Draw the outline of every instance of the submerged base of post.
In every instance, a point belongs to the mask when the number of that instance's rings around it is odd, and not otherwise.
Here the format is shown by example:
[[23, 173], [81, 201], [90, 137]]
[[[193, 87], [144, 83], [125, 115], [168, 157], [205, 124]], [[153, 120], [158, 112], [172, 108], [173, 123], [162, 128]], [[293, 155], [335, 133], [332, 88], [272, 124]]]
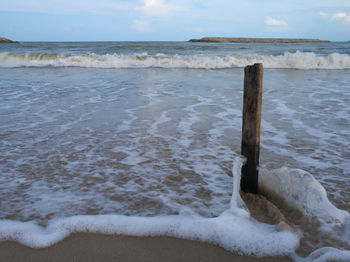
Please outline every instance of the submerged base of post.
[[245, 67], [244, 86], [243, 111], [242, 136], [241, 154], [247, 158], [246, 162], [242, 167], [241, 186], [241, 190], [247, 193], [257, 193], [258, 187], [258, 172], [257, 167], [259, 163], [260, 128], [261, 124], [262, 87], [263, 73], [263, 65], [260, 63]]
[[240, 187], [241, 185], [241, 190], [246, 193], [251, 193], [256, 194], [258, 190], [258, 172], [256, 162], [247, 160], [245, 164], [242, 166], [241, 173], [241, 180]]

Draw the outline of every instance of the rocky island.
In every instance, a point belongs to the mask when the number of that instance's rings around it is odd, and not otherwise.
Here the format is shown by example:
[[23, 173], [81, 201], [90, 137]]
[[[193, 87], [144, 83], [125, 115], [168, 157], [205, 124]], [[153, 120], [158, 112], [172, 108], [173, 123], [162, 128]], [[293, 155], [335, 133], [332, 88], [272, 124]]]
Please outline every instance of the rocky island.
[[20, 43], [17, 41], [13, 41], [9, 39], [2, 37], [0, 37], [0, 43]]
[[203, 37], [205, 38], [197, 39], [192, 39], [188, 41], [191, 42], [244, 42], [242, 43], [247, 42], [268, 43], [296, 43], [315, 42], [330, 42], [329, 40], [311, 39], [307, 39], [279, 38], [242, 38], [222, 37]]

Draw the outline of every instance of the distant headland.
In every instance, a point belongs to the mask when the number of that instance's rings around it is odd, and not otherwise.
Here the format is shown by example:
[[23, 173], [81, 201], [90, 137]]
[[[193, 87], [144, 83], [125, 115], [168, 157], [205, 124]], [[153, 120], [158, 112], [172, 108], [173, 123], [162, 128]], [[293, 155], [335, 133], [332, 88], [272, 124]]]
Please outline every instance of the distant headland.
[[191, 42], [248, 42], [269, 43], [296, 43], [315, 42], [330, 42], [329, 40], [311, 39], [303, 39], [283, 38], [242, 38], [222, 37], [204, 37], [200, 39], [192, 39], [188, 41]]
[[14, 41], [3, 37], [0, 37], [0, 43], [20, 43], [18, 41]]

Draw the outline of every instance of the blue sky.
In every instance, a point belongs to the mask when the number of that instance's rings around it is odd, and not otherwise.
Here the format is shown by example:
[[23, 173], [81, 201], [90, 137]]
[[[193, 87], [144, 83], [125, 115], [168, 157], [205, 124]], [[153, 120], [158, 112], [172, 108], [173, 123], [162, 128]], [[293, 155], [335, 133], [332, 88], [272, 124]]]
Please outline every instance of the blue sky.
[[338, 41], [350, 41], [350, 0], [195, 0], [32, 0], [0, 0], [0, 35], [11, 39], [23, 41], [155, 41], [185, 41], [191, 38], [198, 38], [206, 36], [257, 37], [317, 38]]

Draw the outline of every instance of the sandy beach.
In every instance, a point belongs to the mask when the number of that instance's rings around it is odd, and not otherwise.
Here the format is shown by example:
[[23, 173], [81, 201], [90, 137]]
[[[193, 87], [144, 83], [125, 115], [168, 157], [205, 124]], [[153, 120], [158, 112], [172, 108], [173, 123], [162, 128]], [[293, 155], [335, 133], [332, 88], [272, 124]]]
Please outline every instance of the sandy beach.
[[165, 237], [137, 237], [95, 234], [89, 233], [75, 233], [66, 239], [51, 247], [39, 249], [33, 249], [11, 241], [7, 241], [0, 244], [1, 261], [14, 262], [26, 261], [29, 262], [47, 262], [70, 261], [79, 262], [102, 261], [106, 262], [113, 261], [156, 261], [203, 261], [238, 261], [242, 262], [261, 261], [269, 262], [278, 261], [292, 261], [286, 257], [260, 258], [242, 256], [228, 252], [221, 248], [213, 245], [187, 240]]
[[[148, 41], [144, 42], [22, 42], [17, 45], [0, 45], [0, 255], [1, 261], [262, 261], [253, 257], [238, 255], [243, 253], [264, 256], [273, 256], [293, 254], [350, 261], [350, 188], [349, 157], [350, 45], [344, 42], [283, 44], [277, 43], [238, 43], [218, 45], [201, 43]], [[264, 193], [271, 204], [263, 204], [267, 200], [241, 196], [250, 212], [249, 216], [238, 196], [242, 129], [242, 103], [245, 66], [254, 63], [264, 63], [264, 84], [259, 181], [259, 192]], [[274, 257], [265, 261], [289, 261], [289, 257]], [[206, 241], [210, 245], [187, 240]]]

